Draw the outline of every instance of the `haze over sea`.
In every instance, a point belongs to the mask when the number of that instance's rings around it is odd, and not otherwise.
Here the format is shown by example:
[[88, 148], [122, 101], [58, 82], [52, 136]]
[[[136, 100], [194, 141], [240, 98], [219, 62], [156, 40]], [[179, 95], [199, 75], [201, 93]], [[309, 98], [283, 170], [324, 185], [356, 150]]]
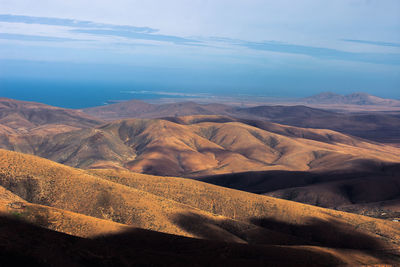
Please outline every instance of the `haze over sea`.
[[[162, 97], [176, 97], [182, 94], [205, 94], [236, 96], [241, 94], [272, 97], [304, 97], [328, 91], [341, 94], [363, 92], [386, 98], [400, 99], [400, 22], [399, 18], [400, 0], [346, 0], [324, 1], [313, 0], [301, 1], [264, 1], [254, 0], [242, 1], [224, 0], [212, 1], [154, 0], [142, 1], [106, 0], [92, 1], [73, 0], [67, 1], [28, 1], [0, 0], [0, 96], [42, 102], [58, 106], [79, 108], [100, 105], [110, 100], [141, 99], [152, 99]], [[140, 91], [140, 94], [122, 93], [120, 91]], [[147, 92], [168, 92], [163, 95]]]

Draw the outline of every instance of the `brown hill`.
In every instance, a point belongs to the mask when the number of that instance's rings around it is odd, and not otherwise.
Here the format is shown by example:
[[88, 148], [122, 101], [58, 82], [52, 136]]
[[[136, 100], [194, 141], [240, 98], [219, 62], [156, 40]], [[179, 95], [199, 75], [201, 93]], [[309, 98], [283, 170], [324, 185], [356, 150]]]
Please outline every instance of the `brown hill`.
[[375, 141], [386, 143], [400, 143], [400, 112], [374, 112], [352, 113], [338, 113], [330, 111], [312, 108], [304, 106], [257, 106], [259, 107], [243, 108], [237, 109], [233, 112], [233, 116], [256, 120], [265, 120], [277, 123], [305, 128], [324, 129], [328, 129]]
[[200, 178], [199, 180], [217, 185], [281, 198], [319, 206], [329, 208], [344, 210], [356, 213], [380, 218], [393, 219], [400, 217], [400, 211], [396, 205], [400, 200], [400, 164], [365, 164], [365, 162], [359, 162], [365, 167], [360, 167], [359, 170], [311, 172], [274, 171], [239, 173], [218, 175]]
[[[19, 259], [32, 258], [39, 261], [43, 255], [52, 262], [60, 258], [51, 255], [70, 256], [68, 247], [74, 246], [78, 256], [68, 259], [80, 261], [82, 258], [100, 261], [127, 264], [133, 260], [130, 255], [133, 247], [143, 259], [157, 254], [173, 256], [184, 247], [188, 254], [180, 252], [178, 262], [191, 256], [207, 265], [211, 257], [218, 259], [217, 263], [231, 261], [236, 264], [247, 263], [264, 264], [269, 262], [275, 264], [292, 264], [295, 258], [307, 265], [358, 264], [396, 263], [399, 259], [394, 249], [400, 244], [400, 227], [398, 223], [315, 207], [298, 203], [224, 188], [188, 179], [168, 177], [159, 177], [132, 173], [127, 171], [103, 170], [86, 172], [32, 156], [8, 151], [0, 150], [0, 183], [5, 189], [31, 203], [67, 211], [71, 218], [77, 213], [121, 223], [158, 231], [209, 240], [221, 240], [229, 243], [216, 243], [212, 241], [201, 241], [134, 229], [130, 231], [88, 242], [86, 247], [73, 242], [78, 239], [38, 229], [1, 218], [0, 240], [16, 240], [8, 243], [0, 242], [2, 255], [23, 255]], [[53, 247], [54, 253], [46, 253], [47, 244], [60, 244], [63, 252]], [[227, 258], [220, 256], [221, 246], [228, 251]], [[40, 241], [35, 247], [29, 247], [29, 242]], [[10, 195], [7, 199], [15, 206], [15, 200]], [[170, 265], [178, 259], [171, 259], [165, 263]], [[148, 251], [145, 255], [138, 251]], [[57, 220], [56, 216], [49, 221]]]
[[[313, 108], [300, 105], [288, 106], [272, 105], [274, 106], [261, 106], [246, 108], [241, 108], [218, 104], [199, 104], [192, 102], [183, 102], [179, 103], [155, 105], [136, 100], [128, 101], [104, 106], [85, 109], [83, 111], [88, 114], [106, 120], [111, 120], [127, 118], [154, 118], [171, 117], [191, 115], [221, 115], [246, 119], [268, 121], [305, 128], [328, 129], [380, 142], [389, 143], [400, 143], [400, 116], [399, 112], [373, 112], [347, 113], [330, 111], [319, 108]], [[330, 94], [323, 94], [313, 99], [324, 102], [318, 99], [334, 98], [336, 97], [343, 98], [345, 96], [340, 96], [331, 97]], [[346, 98], [351, 99], [365, 98], [365, 94], [354, 94]], [[374, 103], [387, 104], [386, 100], [377, 100], [371, 96], [366, 97], [375, 101]], [[325, 105], [327, 109], [330, 105]]]
[[[101, 237], [88, 239], [79, 238], [32, 225], [20, 220], [1, 215], [0, 242], [0, 265], [5, 266], [139, 266], [260, 266], [324, 266], [374, 264], [397, 264], [396, 258], [385, 252], [373, 252], [367, 253], [354, 250], [343, 250], [303, 246], [276, 246], [239, 244], [189, 238], [138, 229]], [[12, 239], [12, 243], [6, 241]]]
[[359, 105], [376, 105], [395, 106], [400, 107], [400, 101], [392, 99], [386, 99], [360, 92], [354, 93], [347, 95], [342, 95], [329, 92], [325, 92], [320, 94], [305, 98], [300, 101], [310, 104], [336, 104]]
[[91, 237], [105, 234], [116, 233], [129, 230], [131, 227], [107, 220], [95, 218], [72, 212], [47, 206], [30, 203], [15, 195], [11, 198], [5, 199], [3, 193], [6, 190], [2, 187], [0, 187], [0, 214], [5, 215], [10, 215], [16, 219], [20, 219], [42, 227], [76, 236], [85, 237]]
[[[42, 131], [61, 132], [67, 130], [75, 130], [73, 129], [92, 127], [101, 124], [102, 121], [77, 110], [65, 109], [38, 103], [21, 101], [4, 98], [0, 98], [0, 132], [13, 133], [27, 133], [33, 131], [42, 133]], [[42, 130], [45, 126], [49, 126], [49, 128]]]
[[47, 138], [42, 136], [21, 135], [17, 136], [0, 135], [0, 145], [4, 148], [38, 155], [71, 166], [83, 168], [125, 168], [133, 171], [161, 175], [194, 176], [260, 170], [320, 170], [343, 169], [363, 167], [358, 164], [359, 160], [370, 162], [400, 162], [400, 148], [372, 143], [328, 130], [298, 128], [271, 123], [252, 123], [255, 127], [241, 122], [229, 121], [228, 117], [210, 116], [190, 116], [174, 118], [175, 122], [158, 119], [154, 120], [138, 119], [123, 120], [109, 123], [96, 128], [64, 133]]
[[227, 114], [227, 110], [232, 108], [229, 106], [218, 104], [200, 104], [193, 102], [184, 102], [163, 104], [159, 105], [155, 104], [151, 104], [137, 100], [131, 100], [103, 106], [102, 106], [83, 109], [82, 111], [92, 116], [107, 120], [111, 120], [127, 118], [157, 118], [171, 116], [201, 115], [222, 115]]

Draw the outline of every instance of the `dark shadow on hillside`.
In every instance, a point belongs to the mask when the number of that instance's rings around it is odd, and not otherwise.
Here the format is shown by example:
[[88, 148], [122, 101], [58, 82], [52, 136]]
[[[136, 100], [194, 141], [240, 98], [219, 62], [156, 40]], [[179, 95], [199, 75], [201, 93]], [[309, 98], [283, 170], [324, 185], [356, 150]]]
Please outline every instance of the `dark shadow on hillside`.
[[0, 266], [147, 266], [295, 266], [329, 266], [341, 264], [340, 260], [324, 252], [314, 252], [303, 248], [272, 246], [265, 246], [231, 243], [190, 238], [134, 228], [125, 232], [89, 239], [80, 238], [38, 227], [24, 221], [8, 216], [0, 216]]
[[[400, 196], [400, 164], [389, 164], [370, 161], [357, 160], [352, 162], [354, 168], [345, 170], [341, 170], [320, 172], [294, 171], [270, 171], [248, 172], [208, 176], [195, 178], [197, 180], [208, 183], [221, 186], [253, 193], [264, 194], [270, 193], [281, 190], [280, 197], [281, 198], [317, 205], [324, 207], [332, 207], [332, 203], [336, 203], [345, 202], [342, 204], [354, 203], [352, 204], [375, 202], [395, 199]], [[337, 199], [331, 203], [309, 203], [296, 198], [296, 195], [290, 194], [290, 190], [298, 189], [304, 191], [307, 187], [328, 184], [338, 183], [330, 188], [341, 190], [350, 188], [351, 190], [343, 190], [342, 195], [338, 195]], [[318, 195], [315, 190], [311, 193]]]
[[317, 245], [326, 247], [352, 249], [375, 250], [380, 250], [385, 248], [383, 241], [360, 231], [351, 226], [335, 220], [331, 220], [327, 221], [314, 218], [310, 218], [306, 224], [292, 224], [280, 221], [270, 218], [252, 218], [251, 223], [270, 230], [300, 238], [305, 241], [305, 245]]
[[367, 234], [359, 230], [354, 227], [335, 220], [326, 221], [314, 218], [310, 218], [306, 225], [292, 224], [282, 222], [269, 218], [256, 218], [250, 219], [251, 223], [259, 227], [252, 230], [238, 229], [233, 226], [229, 220], [221, 221], [213, 220], [194, 214], [179, 214], [175, 216], [174, 222], [186, 231], [191, 233], [201, 238], [210, 239], [217, 239], [221, 237], [221, 229], [239, 237], [251, 244], [268, 244], [285, 245], [289, 244], [302, 245], [308, 245], [344, 249], [350, 249], [363, 250], [383, 261], [390, 259], [397, 259], [400, 263], [400, 254], [396, 251], [389, 249], [382, 240]]
[[227, 219], [219, 220], [193, 213], [187, 213], [183, 214], [175, 214], [173, 217], [172, 222], [187, 232], [192, 234], [197, 237], [210, 240], [217, 240], [231, 242], [244, 242], [252, 244], [275, 245], [299, 245], [304, 244], [304, 241], [284, 233], [275, 232], [268, 229], [256, 226], [253, 224]]

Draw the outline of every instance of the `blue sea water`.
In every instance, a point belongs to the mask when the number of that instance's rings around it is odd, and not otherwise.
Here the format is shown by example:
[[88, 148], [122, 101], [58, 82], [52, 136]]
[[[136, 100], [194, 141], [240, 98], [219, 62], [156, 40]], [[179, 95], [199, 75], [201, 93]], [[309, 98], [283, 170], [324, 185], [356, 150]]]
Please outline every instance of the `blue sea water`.
[[0, 97], [4, 97], [18, 100], [38, 102], [54, 106], [77, 109], [103, 105], [117, 101], [129, 100], [133, 99], [144, 100], [163, 98], [178, 98], [183, 96], [179, 94], [175, 94], [161, 93], [153, 88], [146, 87], [139, 84], [127, 84], [91, 82], [54, 81], [17, 79], [0, 79]]

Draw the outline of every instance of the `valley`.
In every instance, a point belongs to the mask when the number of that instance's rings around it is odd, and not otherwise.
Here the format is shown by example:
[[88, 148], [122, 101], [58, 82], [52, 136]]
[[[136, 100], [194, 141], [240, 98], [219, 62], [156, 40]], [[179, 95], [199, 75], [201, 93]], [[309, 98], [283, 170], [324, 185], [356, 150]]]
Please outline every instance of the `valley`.
[[[2, 99], [0, 113], [0, 218], [6, 230], [0, 233], [6, 239], [13, 231], [7, 225], [17, 225], [27, 233], [39, 231], [49, 239], [56, 239], [64, 246], [77, 245], [80, 257], [71, 258], [71, 263], [80, 264], [86, 261], [99, 263], [124, 259], [132, 261], [129, 255], [132, 248], [141, 251], [139, 243], [146, 239], [146, 254], [137, 253], [136, 262], [141, 263], [149, 254], [162, 252], [169, 257], [174, 257], [184, 266], [190, 256], [210, 265], [219, 263], [263, 265], [267, 261], [282, 265], [300, 261], [310, 266], [316, 261], [325, 265], [395, 263], [399, 260], [397, 252], [400, 244], [399, 176], [400, 148], [392, 143], [397, 141], [396, 115], [339, 113], [300, 106], [287, 107], [279, 106], [239, 108], [216, 104], [204, 105], [181, 103], [157, 106], [137, 101], [115, 104], [86, 111], [63, 109], [36, 103]], [[203, 255], [190, 249], [186, 254], [177, 253], [183, 244], [190, 247], [217, 247], [228, 250], [229, 259]], [[372, 138], [367, 138], [326, 128], [356, 129], [363, 120], [369, 120], [372, 128], [364, 127], [363, 136], [372, 135], [384, 126], [393, 130]], [[32, 250], [19, 259], [40, 262], [44, 257], [55, 264], [57, 260], [38, 250]], [[23, 236], [13, 233], [18, 243], [7, 252], [17, 255], [24, 245]], [[129, 248], [121, 248], [119, 243], [129, 237], [137, 240], [129, 242]], [[42, 249], [48, 248], [45, 239], [40, 241], [32, 234], [32, 242], [39, 242]], [[69, 252], [55, 247], [56, 253], [65, 257]], [[106, 242], [108, 248], [105, 253], [97, 245]], [[281, 256], [284, 252], [288, 256], [283, 263]], [[385, 138], [386, 142], [376, 142], [380, 138]], [[316, 127], [323, 124], [325, 128]]]

